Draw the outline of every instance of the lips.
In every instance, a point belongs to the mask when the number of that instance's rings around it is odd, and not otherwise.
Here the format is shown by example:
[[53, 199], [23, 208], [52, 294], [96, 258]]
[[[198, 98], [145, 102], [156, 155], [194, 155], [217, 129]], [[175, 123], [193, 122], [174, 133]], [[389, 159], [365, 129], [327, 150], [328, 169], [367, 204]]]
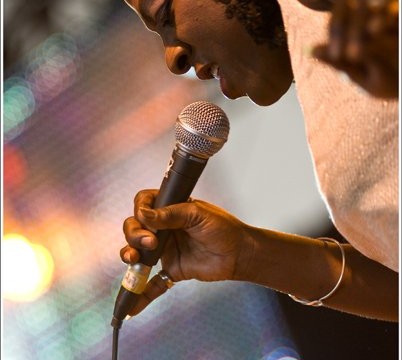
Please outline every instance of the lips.
[[221, 68], [216, 64], [211, 64], [209, 65], [199, 66], [195, 66], [197, 77], [202, 80], [206, 80], [214, 78], [219, 81], [221, 90], [225, 97], [230, 99], [234, 99], [243, 96], [231, 85], [230, 85]]
[[219, 80], [220, 78], [219, 73], [219, 69], [218, 65], [214, 64], [211, 67], [210, 71], [212, 76], [216, 79]]
[[219, 80], [221, 90], [225, 97], [229, 98], [230, 99], [235, 99], [241, 96], [242, 96], [235, 88], [232, 83], [231, 85], [223, 72], [218, 66], [215, 66], [211, 67], [211, 73], [214, 78], [218, 80]]

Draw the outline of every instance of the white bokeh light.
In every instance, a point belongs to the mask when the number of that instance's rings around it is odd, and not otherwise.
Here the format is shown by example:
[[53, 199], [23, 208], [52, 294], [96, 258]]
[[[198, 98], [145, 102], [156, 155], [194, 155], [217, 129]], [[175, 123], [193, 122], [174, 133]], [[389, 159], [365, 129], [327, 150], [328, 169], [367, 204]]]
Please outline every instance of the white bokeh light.
[[54, 265], [52, 257], [48, 250], [41, 245], [31, 243], [24, 237], [18, 234], [9, 234], [4, 236], [2, 247], [2, 271], [3, 295], [5, 299], [21, 302], [33, 301], [45, 292], [48, 288], [52, 280]]

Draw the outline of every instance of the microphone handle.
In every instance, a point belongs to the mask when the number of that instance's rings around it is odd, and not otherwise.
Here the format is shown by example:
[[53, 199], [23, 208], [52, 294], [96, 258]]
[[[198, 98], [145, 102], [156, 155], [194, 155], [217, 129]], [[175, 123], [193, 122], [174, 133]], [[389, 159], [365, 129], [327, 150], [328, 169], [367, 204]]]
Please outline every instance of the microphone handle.
[[[156, 209], [170, 205], [187, 201], [199, 178], [208, 160], [193, 155], [183, 150], [176, 146], [173, 152], [153, 207]], [[113, 317], [111, 325], [116, 328], [120, 328], [123, 320], [128, 314], [144, 290], [152, 267], [157, 263], [163, 251], [164, 247], [169, 235], [169, 230], [160, 230], [155, 233], [158, 239], [158, 245], [156, 249], [152, 250], [146, 250], [140, 249], [140, 262], [134, 265], [129, 267], [124, 277], [114, 306]]]
[[[207, 163], [208, 159], [197, 157], [183, 150], [176, 146], [173, 152], [166, 171], [153, 207], [155, 209], [179, 203], [186, 202], [190, 196], [199, 178]], [[145, 265], [150, 266], [154, 266], [158, 261], [162, 253], [169, 234], [170, 230], [160, 230], [155, 233], [158, 240], [158, 245], [156, 249], [150, 250], [139, 249], [140, 255], [140, 262]]]

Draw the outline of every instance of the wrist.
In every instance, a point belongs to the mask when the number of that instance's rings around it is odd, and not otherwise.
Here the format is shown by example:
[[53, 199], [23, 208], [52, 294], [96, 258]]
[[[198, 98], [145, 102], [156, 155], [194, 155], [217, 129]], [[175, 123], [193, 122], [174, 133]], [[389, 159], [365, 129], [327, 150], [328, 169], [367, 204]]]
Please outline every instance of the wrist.
[[238, 254], [234, 270], [233, 280], [245, 281], [250, 282], [254, 282], [253, 279], [255, 276], [255, 271], [257, 271], [253, 265], [255, 263], [256, 255], [257, 242], [255, 234], [256, 228], [244, 223], [241, 229], [242, 236], [241, 237], [242, 240], [239, 245]]

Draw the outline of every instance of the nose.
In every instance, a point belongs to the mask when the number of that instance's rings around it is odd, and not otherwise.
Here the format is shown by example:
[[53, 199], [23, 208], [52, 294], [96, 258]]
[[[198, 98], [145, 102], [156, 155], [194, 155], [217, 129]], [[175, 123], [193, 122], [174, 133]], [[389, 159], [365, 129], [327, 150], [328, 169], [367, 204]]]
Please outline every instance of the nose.
[[180, 75], [185, 74], [191, 67], [190, 61], [191, 51], [187, 47], [180, 45], [170, 45], [165, 47], [165, 57], [166, 63], [170, 71], [175, 74]]

